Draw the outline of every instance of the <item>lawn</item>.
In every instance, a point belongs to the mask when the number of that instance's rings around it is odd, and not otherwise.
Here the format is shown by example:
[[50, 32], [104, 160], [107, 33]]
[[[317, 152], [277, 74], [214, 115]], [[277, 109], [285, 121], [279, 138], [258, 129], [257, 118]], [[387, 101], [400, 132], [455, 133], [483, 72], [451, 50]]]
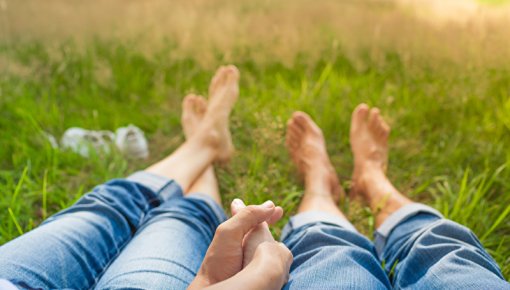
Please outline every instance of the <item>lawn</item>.
[[[344, 31], [343, 38], [330, 32], [338, 26], [324, 26], [309, 35], [314, 39], [323, 39], [316, 47], [301, 45], [297, 48], [289, 48], [289, 44], [302, 44], [302, 40], [292, 42], [290, 37], [280, 42], [253, 42], [239, 38], [240, 45], [208, 45], [187, 53], [178, 36], [170, 34], [149, 50], [144, 36], [126, 38], [106, 37], [77, 41], [67, 37], [53, 42], [14, 36], [0, 42], [0, 187], [0, 245], [37, 226], [47, 217], [70, 205], [96, 185], [141, 169], [172, 152], [184, 139], [180, 126], [181, 100], [187, 92], [206, 94], [209, 80], [218, 64], [235, 63], [242, 73], [240, 99], [233, 113], [231, 127], [237, 152], [230, 165], [217, 171], [225, 207], [236, 196], [251, 204], [271, 199], [286, 209], [286, 220], [295, 210], [302, 194], [302, 187], [284, 147], [285, 123], [293, 111], [301, 110], [310, 114], [322, 128], [327, 139], [329, 153], [344, 186], [348, 191], [352, 164], [348, 138], [350, 113], [360, 101], [379, 107], [392, 127], [389, 176], [400, 189], [413, 199], [430, 204], [442, 212], [446, 217], [470, 227], [502, 268], [506, 279], [510, 278], [510, 112], [510, 71], [506, 54], [496, 54], [501, 46], [484, 44], [467, 31], [454, 27], [445, 32], [414, 22], [405, 14], [403, 19], [424, 33], [418, 37], [404, 28], [395, 32], [395, 23], [382, 16], [381, 21], [391, 28], [383, 38], [371, 35], [368, 42], [354, 45], [347, 41], [357, 34]], [[43, 132], [60, 137], [67, 128], [75, 126], [93, 129], [113, 129], [133, 123], [144, 130], [150, 142], [151, 158], [143, 162], [127, 159], [116, 152], [106, 157], [83, 158], [75, 153], [52, 148]], [[347, 202], [340, 205], [361, 232], [371, 236], [373, 229], [373, 217], [363, 205]], [[352, 28], [364, 32], [362, 24], [351, 19]], [[392, 43], [397, 36], [415, 41]], [[273, 230], [276, 236], [280, 230], [282, 222]], [[257, 12], [265, 7], [249, 7]], [[501, 37], [497, 33], [487, 37]]]

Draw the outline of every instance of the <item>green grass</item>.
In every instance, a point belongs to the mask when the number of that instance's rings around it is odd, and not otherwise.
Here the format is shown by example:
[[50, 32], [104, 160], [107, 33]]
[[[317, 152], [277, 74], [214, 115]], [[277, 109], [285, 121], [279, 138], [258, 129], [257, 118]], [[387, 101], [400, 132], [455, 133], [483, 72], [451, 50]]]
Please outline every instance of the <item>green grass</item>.
[[[270, 198], [286, 208], [286, 218], [295, 210], [303, 191], [284, 147], [285, 122], [294, 110], [307, 111], [324, 130], [332, 160], [346, 188], [352, 169], [352, 161], [348, 141], [350, 113], [360, 101], [379, 106], [392, 126], [389, 176], [399, 188], [412, 198], [433, 205], [448, 217], [471, 228], [499, 263], [506, 277], [510, 278], [510, 226], [508, 215], [510, 211], [510, 170], [506, 167], [510, 160], [510, 71], [504, 67], [467, 69], [454, 64], [428, 65], [425, 61], [407, 65], [398, 53], [389, 50], [377, 62], [362, 51], [356, 61], [337, 51], [324, 51], [320, 60], [312, 61], [303, 54], [290, 65], [273, 60], [262, 64], [250, 60], [250, 50], [231, 56], [242, 73], [241, 98], [232, 116], [232, 128], [237, 154], [229, 167], [218, 171], [225, 205], [236, 196], [253, 204]], [[176, 56], [170, 46], [144, 54], [128, 42], [91, 42], [80, 47], [70, 42], [51, 49], [37, 42], [18, 42], [0, 47], [0, 57], [9, 63], [0, 79], [0, 245], [34, 228], [46, 217], [70, 205], [95, 185], [112, 178], [125, 176], [172, 152], [184, 140], [180, 126], [180, 103], [186, 92], [205, 93], [215, 66], [225, 63], [225, 57], [219, 53], [213, 64], [202, 66], [194, 59]], [[145, 130], [151, 145], [151, 159], [145, 162], [130, 161], [115, 153], [105, 158], [84, 159], [73, 153], [53, 149], [43, 136], [44, 131], [60, 137], [68, 127], [77, 126], [93, 129], [114, 129], [132, 123]], [[364, 207], [354, 204], [342, 207], [363, 233], [372, 234], [373, 218]]]

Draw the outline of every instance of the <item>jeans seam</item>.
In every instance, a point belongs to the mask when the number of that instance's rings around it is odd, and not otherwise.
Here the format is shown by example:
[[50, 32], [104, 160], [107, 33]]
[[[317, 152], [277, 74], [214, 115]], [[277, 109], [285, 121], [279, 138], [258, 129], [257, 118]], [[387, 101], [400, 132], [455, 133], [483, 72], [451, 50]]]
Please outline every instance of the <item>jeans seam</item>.
[[137, 233], [130, 235], [123, 244], [119, 247], [119, 251], [113, 256], [103, 268], [101, 272], [99, 272], [95, 279], [94, 283], [91, 285], [89, 289], [94, 289], [97, 284], [101, 279], [103, 275], [107, 270], [114, 261], [115, 263], [116, 258], [121, 254], [123, 250], [131, 240], [134, 236]]
[[[147, 212], [151, 209], [150, 206], [151, 202], [156, 200], [159, 201], [158, 206], [154, 206], [154, 208], [158, 207], [163, 201], [161, 200], [160, 195], [161, 191], [165, 189], [168, 186], [174, 183], [172, 179], [171, 181], [167, 183], [161, 188], [157, 192], [155, 197], [150, 199], [147, 204], [145, 204], [144, 210], [139, 219], [139, 221], [136, 227], [136, 231], [127, 237], [126, 241], [120, 246], [118, 251], [108, 262], [103, 268], [101, 272], [98, 272], [98, 274], [94, 280], [94, 282], [89, 289], [94, 289], [97, 284], [101, 279], [104, 274], [110, 266], [117, 258], [122, 252], [125, 247], [126, 247], [146, 221], [145, 218]], [[144, 184], [139, 182], [126, 179], [127, 181], [138, 185], [139, 184], [143, 186], [152, 191], [152, 189]], [[180, 187], [177, 188], [180, 189]]]

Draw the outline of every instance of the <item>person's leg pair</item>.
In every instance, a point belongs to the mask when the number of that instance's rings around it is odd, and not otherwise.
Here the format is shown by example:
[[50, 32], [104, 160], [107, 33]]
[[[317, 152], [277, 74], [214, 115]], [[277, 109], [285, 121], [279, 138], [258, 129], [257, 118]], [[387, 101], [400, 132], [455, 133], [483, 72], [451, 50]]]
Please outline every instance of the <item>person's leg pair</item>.
[[[195, 193], [178, 196], [180, 191], [175, 197], [148, 212], [146, 220], [120, 254], [107, 269], [94, 288], [99, 289], [186, 289], [195, 276], [217, 228], [226, 218], [222, 208], [210, 194]], [[149, 175], [145, 172], [138, 173], [142, 178]], [[157, 178], [165, 180], [162, 176]]]
[[474, 234], [468, 229], [454, 222], [444, 219], [434, 210], [421, 204], [414, 203], [404, 207], [390, 216], [391, 221], [387, 226], [383, 225], [377, 231], [375, 245], [357, 232], [343, 219], [318, 211], [301, 213], [293, 217], [282, 236], [283, 242], [290, 248], [294, 255], [294, 263], [291, 268], [290, 279], [284, 289], [463, 289], [510, 289], [510, 285], [505, 280], [497, 264], [484, 249]]
[[337, 205], [343, 193], [333, 167], [327, 154], [324, 137], [319, 127], [313, 122], [309, 116], [301, 112], [296, 112], [289, 121], [287, 129], [287, 146], [291, 156], [304, 182], [305, 192], [298, 210], [298, 214], [291, 218], [283, 230], [281, 240], [287, 245], [294, 255], [294, 262], [291, 267], [290, 279], [283, 289], [390, 289], [390, 283], [376, 255], [375, 249], [371, 241], [359, 234], [353, 226], [339, 209]]
[[[221, 206], [221, 199], [218, 185], [213, 166], [209, 165], [203, 174], [198, 177], [184, 195], [180, 192], [174, 195], [180, 197], [174, 198], [151, 210], [146, 217], [146, 221], [126, 247], [102, 276], [97, 285], [96, 289], [186, 289], [196, 275], [217, 228], [226, 218], [225, 214]], [[191, 139], [199, 129], [207, 109], [207, 103], [203, 97], [188, 95], [183, 102], [182, 125], [186, 138]], [[172, 175], [167, 172], [174, 167], [173, 160], [169, 158], [150, 168], [145, 172], [137, 173], [141, 183], [154, 183], [153, 179], [145, 181], [149, 177], [158, 179], [157, 183], [166, 183]]]
[[353, 178], [353, 194], [364, 199], [375, 214], [377, 228], [375, 245], [358, 233], [337, 208], [332, 174], [321, 168], [332, 168], [326, 153], [324, 140], [320, 130], [306, 114], [296, 113], [289, 123], [287, 141], [289, 150], [305, 179], [305, 194], [298, 214], [292, 218], [284, 231], [282, 238], [295, 255], [295, 262], [291, 269], [291, 277], [285, 288], [294, 289], [309, 288], [315, 285], [316, 289], [351, 288], [369, 289], [374, 288], [453, 289], [465, 288], [476, 289], [510, 289], [509, 284], [504, 280], [496, 263], [485, 250], [471, 231], [453, 222], [443, 219], [439, 213], [430, 207], [412, 202], [401, 194], [386, 177], [385, 172], [387, 165], [389, 128], [376, 109], [369, 110], [366, 105], [361, 105], [354, 111], [351, 127], [351, 144], [355, 159], [355, 166]]
[[[85, 289], [93, 287], [102, 275], [106, 280], [99, 282], [106, 284], [116, 278], [121, 271], [111, 263], [122, 252], [119, 257], [128, 256], [134, 246], [124, 248], [138, 230], [135, 241], [141, 246], [136, 251], [144, 251], [149, 258], [146, 264], [140, 264], [139, 271], [150, 271], [155, 267], [150, 261], [151, 253], [158, 253], [158, 257], [169, 261], [176, 256], [172, 253], [165, 257], [161, 254], [169, 252], [160, 248], [163, 238], [155, 235], [153, 252], [147, 250], [146, 238], [159, 231], [176, 234], [175, 228], [186, 233], [184, 223], [202, 238], [181, 233], [172, 239], [173, 243], [164, 247], [179, 253], [183, 247], [193, 248], [191, 242], [197, 242], [197, 249], [205, 248], [197, 240], [207, 243], [207, 239], [224, 217], [215, 202], [218, 200], [217, 189], [211, 191], [211, 197], [191, 196], [187, 198], [171, 198], [181, 194], [181, 187], [185, 192], [200, 187], [201, 180], [210, 180], [206, 183], [209, 189], [212, 182], [217, 187], [210, 164], [215, 160], [224, 160], [229, 157], [232, 149], [228, 127], [228, 117], [238, 94], [238, 71], [233, 66], [219, 69], [211, 85], [211, 100], [200, 126], [195, 134], [170, 156], [147, 169], [145, 174], [136, 174], [125, 180], [115, 180], [99, 187], [79, 200], [75, 205], [50, 218], [36, 229], [0, 247], [0, 278], [10, 280], [20, 287], [28, 287], [48, 289], [63, 288]], [[190, 261], [189, 255], [187, 260], [183, 257], [175, 258], [185, 264]], [[172, 226], [163, 220], [174, 220]], [[196, 255], [200, 260], [200, 251], [196, 251]], [[145, 281], [151, 285], [156, 285], [151, 281]]]

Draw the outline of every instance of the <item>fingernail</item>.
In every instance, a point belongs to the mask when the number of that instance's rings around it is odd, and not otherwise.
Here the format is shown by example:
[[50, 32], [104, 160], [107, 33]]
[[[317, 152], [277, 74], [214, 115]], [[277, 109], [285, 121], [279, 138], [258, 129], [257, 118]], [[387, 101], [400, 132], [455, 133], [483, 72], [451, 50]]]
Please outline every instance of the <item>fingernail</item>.
[[271, 208], [275, 207], [274, 203], [270, 200], [269, 200], [265, 202], [261, 205], [267, 208]]
[[233, 204], [237, 206], [244, 206], [244, 202], [240, 199], [237, 198], [233, 200]]

